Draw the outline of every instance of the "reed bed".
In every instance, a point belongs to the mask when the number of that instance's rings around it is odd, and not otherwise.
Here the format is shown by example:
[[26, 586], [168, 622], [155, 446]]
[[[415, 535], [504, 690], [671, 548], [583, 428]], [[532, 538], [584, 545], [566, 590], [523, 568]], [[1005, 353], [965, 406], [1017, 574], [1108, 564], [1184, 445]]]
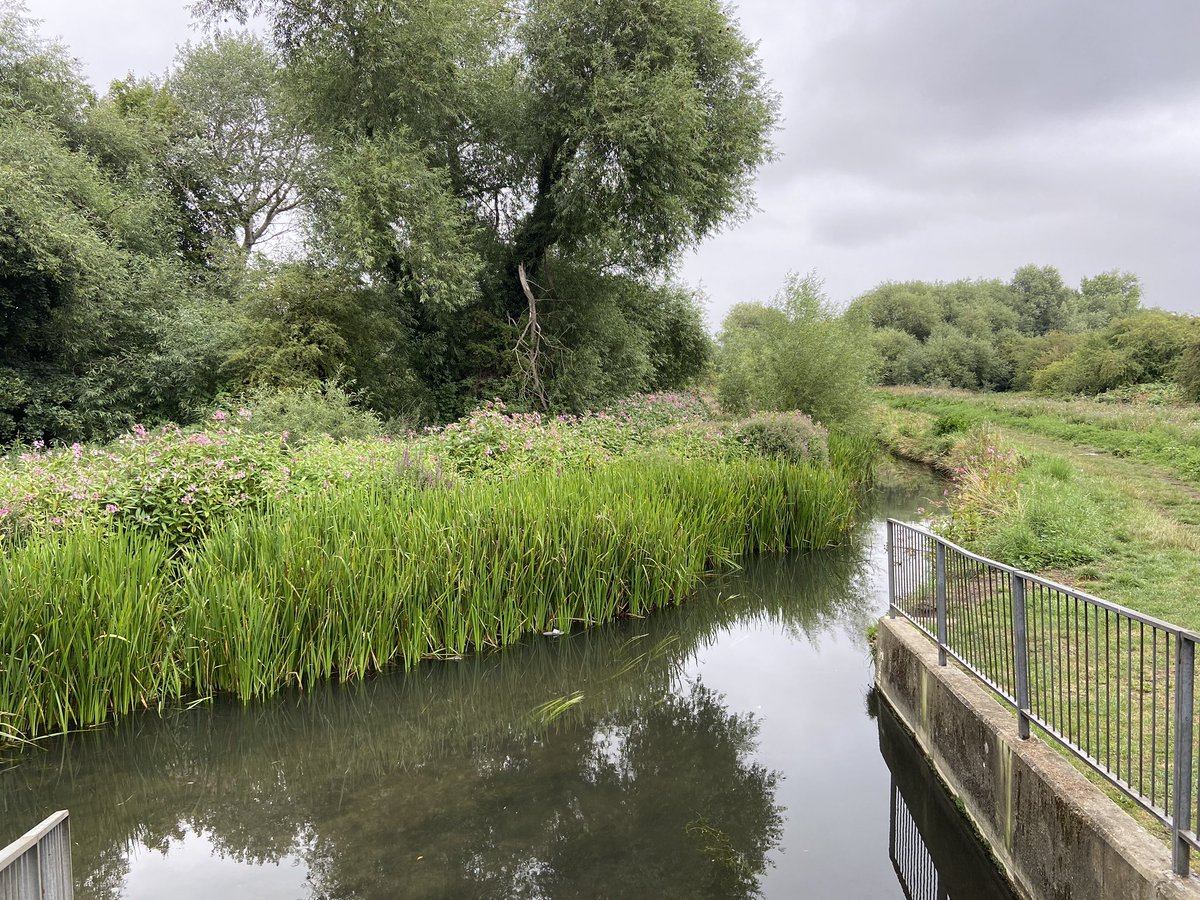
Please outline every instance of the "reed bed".
[[0, 733], [18, 739], [94, 724], [142, 706], [230, 692], [248, 701], [331, 678], [358, 680], [379, 669], [510, 644], [529, 632], [571, 629], [680, 603], [709, 575], [749, 553], [833, 546], [850, 530], [857, 501], [850, 479], [835, 468], [753, 459], [718, 461], [645, 457], [614, 462], [595, 470], [421, 487], [395, 478], [364, 478], [322, 495], [294, 497], [226, 519], [181, 554], [144, 531], [77, 531], [14, 548], [0, 572]]

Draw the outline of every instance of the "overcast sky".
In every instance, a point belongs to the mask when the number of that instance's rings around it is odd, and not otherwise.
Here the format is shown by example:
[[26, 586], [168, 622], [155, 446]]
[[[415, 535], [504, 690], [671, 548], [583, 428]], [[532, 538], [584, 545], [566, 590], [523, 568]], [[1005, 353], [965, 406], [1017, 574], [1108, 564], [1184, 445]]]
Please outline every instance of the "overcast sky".
[[[714, 324], [735, 301], [769, 298], [789, 271], [818, 270], [833, 300], [844, 302], [883, 280], [1005, 277], [1025, 262], [1058, 265], [1069, 283], [1113, 267], [1135, 272], [1143, 281], [1147, 304], [1200, 313], [1200, 0], [744, 0], [736, 5], [744, 33], [758, 41], [766, 72], [782, 96], [783, 127], [776, 137], [780, 158], [760, 173], [757, 214], [704, 244], [684, 262], [683, 277], [707, 290]], [[29, 0], [46, 33], [63, 37], [98, 87], [130, 71], [159, 74], [172, 62], [177, 44], [194, 36], [184, 0]]]

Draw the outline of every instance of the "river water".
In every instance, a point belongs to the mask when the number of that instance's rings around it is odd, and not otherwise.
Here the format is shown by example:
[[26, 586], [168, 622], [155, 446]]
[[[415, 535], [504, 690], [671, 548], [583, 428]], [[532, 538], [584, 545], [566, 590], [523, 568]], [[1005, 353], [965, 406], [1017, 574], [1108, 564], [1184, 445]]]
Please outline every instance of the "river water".
[[882, 524], [888, 515], [910, 518], [937, 486], [910, 475], [904, 485], [877, 490], [859, 535], [846, 550], [751, 561], [678, 609], [561, 637], [540, 637], [503, 652], [446, 662], [246, 707], [229, 702], [130, 717], [115, 726], [51, 741], [0, 762], [0, 846], [59, 807], [71, 812], [78, 899], [371, 900], [378, 898], [963, 898], [1009, 900], [1011, 893], [888, 709], [874, 700], [867, 626], [885, 609]]

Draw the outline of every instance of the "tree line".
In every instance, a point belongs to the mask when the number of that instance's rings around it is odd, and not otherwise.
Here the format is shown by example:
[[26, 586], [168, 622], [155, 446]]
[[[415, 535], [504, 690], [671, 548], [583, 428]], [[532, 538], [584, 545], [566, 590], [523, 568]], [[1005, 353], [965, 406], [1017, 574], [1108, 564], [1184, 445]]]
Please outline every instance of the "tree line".
[[[197, 420], [223, 394], [344, 391], [379, 418], [412, 424], [447, 420], [491, 396], [533, 409], [576, 410], [634, 392], [675, 388], [697, 377], [713, 356], [697, 295], [671, 278], [680, 252], [748, 211], [753, 174], [769, 157], [778, 104], [750, 44], [719, 0], [420, 0], [206, 0], [197, 7], [208, 27], [205, 40], [182, 47], [169, 73], [122, 78], [100, 95], [88, 85], [66, 47], [44, 37], [19, 0], [0, 3], [0, 442], [104, 439], [138, 422]], [[238, 28], [252, 14], [267, 25], [264, 37]]]

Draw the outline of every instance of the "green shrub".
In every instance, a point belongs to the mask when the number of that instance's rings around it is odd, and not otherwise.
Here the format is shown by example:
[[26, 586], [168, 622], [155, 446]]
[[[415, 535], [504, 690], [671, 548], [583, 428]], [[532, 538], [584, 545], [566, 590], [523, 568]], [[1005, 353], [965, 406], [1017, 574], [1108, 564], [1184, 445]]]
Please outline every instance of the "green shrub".
[[1181, 384], [1186, 380], [1186, 351], [1196, 340], [1197, 329], [1194, 317], [1157, 310], [1145, 310], [1112, 322], [1101, 332], [1089, 333], [1070, 355], [1056, 360], [1033, 374], [1032, 387], [1040, 393], [1096, 395], [1128, 386], [1177, 378]]
[[820, 280], [811, 274], [803, 278], [791, 274], [784, 288], [769, 305], [744, 303], [734, 307], [723, 323], [716, 369], [716, 389], [722, 408], [739, 415], [761, 410], [799, 410], [826, 424], [856, 423], [866, 416], [868, 375], [873, 361], [869, 352], [865, 352], [866, 332], [833, 309], [823, 292]]
[[761, 413], [751, 417], [737, 427], [737, 441], [760, 455], [777, 458], [792, 463], [818, 462], [825, 465], [829, 459], [828, 435], [825, 429], [814, 423], [810, 417], [802, 413]]
[[228, 405], [249, 412], [242, 420], [242, 430], [283, 436], [289, 445], [298, 446], [325, 437], [337, 440], [364, 440], [379, 436], [382, 431], [381, 421], [374, 413], [356, 406], [352, 398], [345, 390], [333, 383], [322, 386], [301, 387], [290, 389], [261, 389], [243, 396]]
[[967, 415], [957, 412], [948, 412], [938, 416], [931, 425], [932, 434], [939, 437], [946, 435], [959, 433], [969, 430], [974, 424]]
[[284, 490], [290, 476], [288, 452], [277, 436], [247, 434], [231, 423], [236, 417], [218, 410], [211, 431], [185, 432], [172, 425], [151, 432], [140, 426], [108, 449], [72, 447], [48, 450], [37, 445], [0, 470], [0, 545], [79, 527], [133, 526], [150, 531], [176, 546], [206, 532], [214, 522], [241, 509], [258, 507]]

